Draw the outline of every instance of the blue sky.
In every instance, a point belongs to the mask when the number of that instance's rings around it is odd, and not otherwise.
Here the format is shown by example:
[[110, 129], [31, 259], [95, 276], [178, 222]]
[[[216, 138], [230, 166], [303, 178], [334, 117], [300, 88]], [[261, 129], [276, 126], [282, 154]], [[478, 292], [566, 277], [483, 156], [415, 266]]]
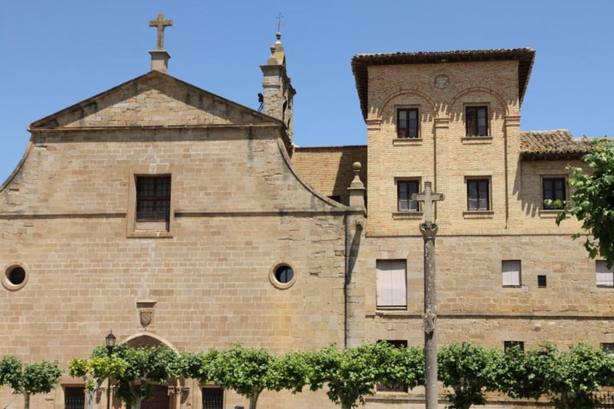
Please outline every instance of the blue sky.
[[162, 11], [176, 24], [167, 30], [166, 47], [172, 55], [169, 73], [188, 82], [253, 108], [257, 107], [257, 94], [261, 88], [260, 64], [265, 62], [276, 31], [276, 17], [280, 12], [285, 16], [282, 28], [291, 78], [298, 93], [295, 100], [295, 142], [303, 146], [329, 144], [361, 144], [366, 142], [366, 130], [361, 117], [350, 64], [352, 54], [367, 52], [532, 47], [537, 50], [536, 62], [523, 106], [522, 129], [568, 128], [576, 135], [614, 135], [614, 30], [614, 0], [463, 0], [436, 1], [396, 0], [258, 0], [89, 0], [3, 0], [0, 9], [0, 48], [3, 52], [0, 67], [0, 181], [6, 178], [20, 159], [28, 140], [27, 125], [33, 121], [148, 71], [149, 57], [147, 51], [155, 46], [155, 32], [146, 23]]

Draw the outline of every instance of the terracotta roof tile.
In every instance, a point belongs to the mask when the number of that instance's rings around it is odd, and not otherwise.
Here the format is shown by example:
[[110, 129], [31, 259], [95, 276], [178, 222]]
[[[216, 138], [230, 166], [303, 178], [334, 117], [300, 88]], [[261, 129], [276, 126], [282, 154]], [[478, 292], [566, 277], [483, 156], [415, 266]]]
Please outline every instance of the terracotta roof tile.
[[352, 60], [352, 69], [354, 74], [363, 117], [367, 118], [368, 83], [367, 66], [372, 65], [385, 65], [431, 63], [465, 62], [515, 60], [519, 61], [518, 74], [520, 102], [522, 102], [529, 79], [534, 60], [535, 50], [530, 48], [519, 48], [515, 49], [491, 49], [424, 52], [407, 52], [364, 54], [355, 55]]
[[569, 131], [564, 129], [557, 130], [533, 131], [521, 132], [521, 157], [526, 160], [555, 159], [571, 159], [580, 158], [587, 153], [590, 147], [590, 143], [586, 140], [575, 138], [571, 135]]

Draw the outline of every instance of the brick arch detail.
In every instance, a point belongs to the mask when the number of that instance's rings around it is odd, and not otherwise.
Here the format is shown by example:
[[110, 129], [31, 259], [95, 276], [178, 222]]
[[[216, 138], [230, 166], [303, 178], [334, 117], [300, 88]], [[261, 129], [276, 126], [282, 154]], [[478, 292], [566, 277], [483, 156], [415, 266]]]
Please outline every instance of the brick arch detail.
[[437, 112], [436, 105], [432, 99], [426, 94], [416, 89], [403, 89], [390, 95], [385, 98], [383, 103], [378, 107], [378, 115], [377, 119], [381, 121], [382, 117], [382, 113], [391, 101], [396, 98], [403, 95], [412, 95], [417, 96], [423, 99], [428, 102], [434, 115], [434, 117], [437, 117]]
[[499, 103], [503, 109], [505, 113], [505, 115], [509, 115], [509, 111], [508, 106], [504, 98], [500, 94], [493, 90], [489, 88], [481, 87], [471, 87], [463, 90], [458, 93], [452, 98], [450, 99], [448, 104], [448, 108], [454, 105], [462, 97], [468, 94], [473, 93], [486, 93], [491, 95], [495, 97], [495, 98]]

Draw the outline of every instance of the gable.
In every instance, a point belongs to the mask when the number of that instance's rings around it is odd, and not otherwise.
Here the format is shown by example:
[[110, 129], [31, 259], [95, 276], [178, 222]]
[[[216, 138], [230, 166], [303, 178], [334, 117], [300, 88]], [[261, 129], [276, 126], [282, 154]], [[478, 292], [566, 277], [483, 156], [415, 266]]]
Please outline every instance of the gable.
[[165, 127], [223, 125], [247, 125], [270, 124], [282, 126], [281, 121], [201, 89], [163, 73], [152, 71], [95, 96], [42, 119], [31, 124], [30, 130], [106, 128], [123, 127]]

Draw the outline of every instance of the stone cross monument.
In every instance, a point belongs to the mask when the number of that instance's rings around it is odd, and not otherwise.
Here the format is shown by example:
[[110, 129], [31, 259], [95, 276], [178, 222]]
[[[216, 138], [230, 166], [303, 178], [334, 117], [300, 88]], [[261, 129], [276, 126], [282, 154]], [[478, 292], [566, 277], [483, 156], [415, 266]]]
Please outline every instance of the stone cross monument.
[[168, 60], [170, 59], [170, 55], [164, 48], [164, 29], [173, 25], [173, 21], [165, 19], [164, 14], [159, 14], [155, 20], [149, 21], [149, 27], [155, 27], [157, 31], [157, 40], [156, 49], [149, 52], [151, 56], [151, 71], [157, 71], [166, 73], [168, 70]]
[[434, 221], [434, 206], [435, 202], [444, 200], [444, 194], [432, 192], [431, 182], [425, 182], [425, 187], [422, 193], [412, 195], [412, 200], [423, 202], [424, 222], [420, 226], [420, 230], [422, 234], [424, 242], [424, 333], [425, 341], [424, 345], [426, 376], [426, 409], [436, 409], [438, 405], [437, 364], [437, 341], [436, 324], [437, 312], [436, 295], [435, 272], [435, 252], [434, 254], [435, 239], [438, 228]]
[[164, 32], [165, 28], [173, 25], [173, 20], [166, 20], [163, 14], [159, 14], [155, 20], [149, 21], [149, 27], [156, 27], [157, 31], [157, 50], [164, 50]]

